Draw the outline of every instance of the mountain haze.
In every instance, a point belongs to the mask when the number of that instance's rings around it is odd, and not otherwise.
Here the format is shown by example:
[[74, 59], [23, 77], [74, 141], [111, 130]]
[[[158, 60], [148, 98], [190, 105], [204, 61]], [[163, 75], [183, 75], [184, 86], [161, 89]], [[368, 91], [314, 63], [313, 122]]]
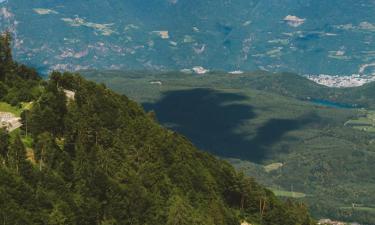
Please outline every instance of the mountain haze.
[[80, 0], [50, 1], [5, 0], [0, 3], [0, 29], [11, 29], [15, 38], [14, 46], [16, 58], [22, 62], [36, 66], [41, 72], [53, 69], [72, 70], [93, 68], [100, 69], [123, 69], [176, 70], [198, 66], [218, 70], [251, 70], [260, 69], [274, 71], [288, 71], [303, 74], [351, 74], [355, 73], [372, 74], [375, 60], [375, 54], [371, 46], [375, 33], [375, 17], [372, 13], [375, 9], [375, 3], [371, 0], [349, 0], [345, 1], [335, 0], [328, 1], [322, 0], [264, 0], [157, 0], [145, 1], [94, 0], [84, 1]]

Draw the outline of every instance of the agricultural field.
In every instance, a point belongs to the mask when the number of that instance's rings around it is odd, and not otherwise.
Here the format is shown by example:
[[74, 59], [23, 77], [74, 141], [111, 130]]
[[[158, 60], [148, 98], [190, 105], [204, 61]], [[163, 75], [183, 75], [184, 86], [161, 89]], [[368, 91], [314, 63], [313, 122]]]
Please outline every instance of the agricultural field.
[[339, 209], [344, 210], [350, 210], [357, 211], [368, 212], [375, 213], [375, 207], [342, 207]]
[[299, 192], [285, 191], [283, 190], [271, 189], [274, 193], [276, 196], [290, 198], [297, 198], [295, 199], [301, 198], [305, 198], [306, 196], [306, 194]]
[[268, 173], [279, 169], [283, 167], [283, 164], [281, 163], [274, 163], [264, 166], [265, 171]]
[[348, 120], [345, 124], [345, 126], [351, 127], [355, 129], [367, 132], [371, 132], [371, 133], [375, 132], [375, 111], [360, 110], [364, 113], [363, 114], [362, 116], [355, 119]]

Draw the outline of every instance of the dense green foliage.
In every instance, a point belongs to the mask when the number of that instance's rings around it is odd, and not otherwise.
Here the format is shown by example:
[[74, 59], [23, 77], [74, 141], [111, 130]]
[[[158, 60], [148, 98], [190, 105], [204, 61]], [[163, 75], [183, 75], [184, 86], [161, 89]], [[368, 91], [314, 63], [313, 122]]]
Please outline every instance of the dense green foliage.
[[[198, 147], [229, 160], [234, 166], [243, 170], [248, 175], [255, 177], [259, 182], [284, 196], [298, 196], [297, 192], [302, 192], [303, 200], [309, 204], [311, 211], [316, 218], [332, 218], [348, 221], [355, 221], [367, 224], [375, 224], [374, 204], [375, 200], [375, 177], [373, 173], [375, 169], [375, 133], [356, 129], [345, 125], [347, 121], [355, 120], [366, 114], [366, 110], [353, 108], [336, 108], [314, 103], [307, 99], [312, 98], [331, 100], [330, 96], [323, 95], [329, 92], [349, 92], [349, 90], [329, 88], [318, 85], [302, 77], [291, 74], [272, 74], [259, 72], [237, 75], [218, 73], [199, 75], [176, 73], [165, 73], [161, 74], [120, 72], [116, 71], [96, 72], [91, 71], [84, 73], [87, 78], [104, 83], [115, 90], [143, 103], [147, 110], [154, 110], [157, 118], [163, 124], [187, 136]], [[271, 170], [266, 171], [269, 165], [280, 165]], [[371, 97], [364, 97], [363, 101], [373, 101]], [[354, 93], [363, 88], [353, 89]], [[161, 85], [150, 81], [160, 81]], [[357, 100], [354, 95], [350, 99]], [[352, 203], [357, 206], [352, 209]], [[339, 103], [351, 103], [343, 101]]]
[[[0, 222], [4, 224], [102, 224], [173, 224], [232, 225], [239, 224], [242, 219], [258, 224], [271, 225], [308, 225], [313, 224], [306, 208], [302, 203], [282, 202], [276, 198], [272, 192], [257, 184], [254, 180], [236, 172], [231, 165], [197, 149], [184, 137], [157, 124], [151, 114], [146, 114], [140, 106], [126, 97], [115, 93], [104, 86], [87, 81], [77, 75], [67, 73], [63, 75], [55, 72], [45, 84], [41, 96], [27, 100], [34, 100], [33, 108], [22, 113], [23, 131], [9, 136], [4, 130], [0, 130]], [[28, 129], [28, 139], [32, 139], [31, 148], [25, 148], [21, 135], [25, 135]], [[75, 92], [74, 99], [68, 99], [64, 93], [66, 89]], [[15, 76], [7, 75], [9, 80]]]
[[9, 103], [13, 105], [16, 105], [21, 102], [28, 102], [36, 98], [39, 94], [40, 90], [39, 85], [40, 79], [37, 73], [34, 69], [29, 68], [24, 65], [20, 65], [12, 60], [11, 44], [11, 38], [9, 33], [1, 34], [0, 41], [0, 101], [4, 101]]

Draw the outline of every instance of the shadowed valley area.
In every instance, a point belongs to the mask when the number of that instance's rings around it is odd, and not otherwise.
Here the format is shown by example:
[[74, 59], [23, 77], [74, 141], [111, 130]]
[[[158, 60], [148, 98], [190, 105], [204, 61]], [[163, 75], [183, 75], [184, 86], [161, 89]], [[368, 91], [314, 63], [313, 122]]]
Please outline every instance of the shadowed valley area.
[[170, 91], [163, 93], [161, 99], [155, 103], [147, 103], [143, 104], [145, 109], [149, 111], [155, 111], [158, 119], [161, 123], [189, 137], [194, 144], [203, 149], [222, 157], [239, 158], [253, 162], [260, 163], [268, 157], [270, 147], [279, 141], [289, 131], [297, 130], [310, 123], [319, 121], [318, 115], [309, 114], [294, 119], [270, 119], [256, 130], [255, 135], [251, 135], [247, 132], [240, 132], [237, 128], [257, 117], [253, 106], [243, 100], [249, 100], [248, 96], [243, 95], [236, 93], [223, 92], [211, 89], [198, 88], [200, 89], [193, 89]]

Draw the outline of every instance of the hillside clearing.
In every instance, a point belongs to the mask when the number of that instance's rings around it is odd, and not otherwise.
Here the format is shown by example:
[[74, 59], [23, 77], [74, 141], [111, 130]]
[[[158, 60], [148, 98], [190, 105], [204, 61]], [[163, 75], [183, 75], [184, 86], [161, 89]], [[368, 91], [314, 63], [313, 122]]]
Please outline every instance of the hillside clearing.
[[281, 190], [271, 189], [275, 195], [279, 197], [296, 198], [305, 198], [307, 195], [303, 193], [299, 192], [294, 192]]
[[22, 109], [20, 108], [14, 107], [16, 106], [12, 106], [9, 104], [4, 102], [0, 102], [0, 112], [7, 112], [17, 115], [15, 116], [20, 116], [20, 115], [22, 111]]

